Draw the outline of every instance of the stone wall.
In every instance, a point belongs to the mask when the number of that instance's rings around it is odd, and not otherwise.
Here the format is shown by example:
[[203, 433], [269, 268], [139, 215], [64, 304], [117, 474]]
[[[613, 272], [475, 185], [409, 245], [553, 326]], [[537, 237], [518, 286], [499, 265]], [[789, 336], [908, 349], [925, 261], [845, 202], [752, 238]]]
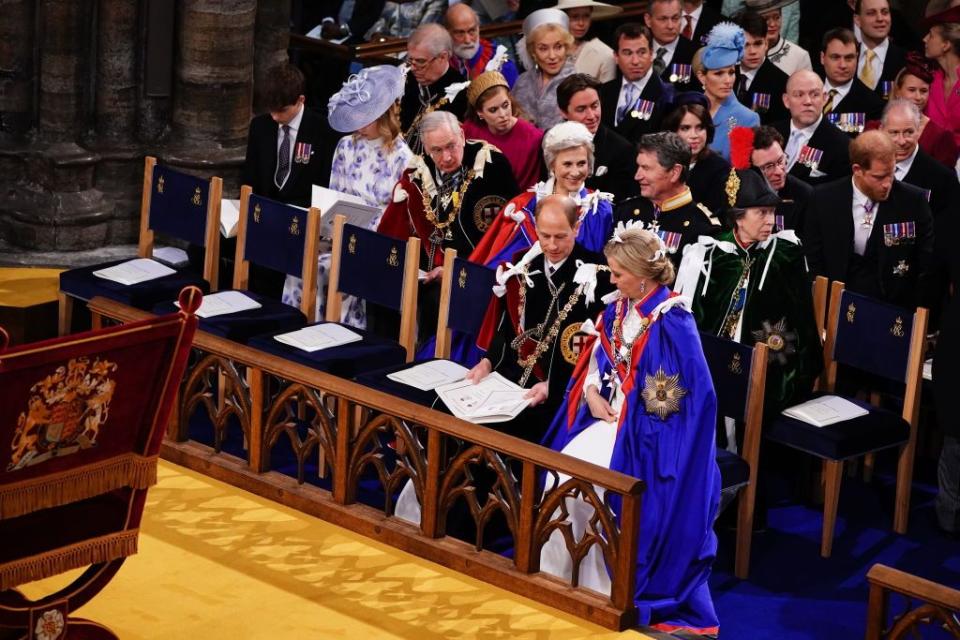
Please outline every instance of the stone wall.
[[290, 0], [3, 0], [0, 24], [0, 241], [6, 250], [55, 252], [84, 250], [136, 241], [144, 155], [156, 155], [160, 162], [203, 176], [218, 175], [225, 179], [228, 194], [238, 189], [237, 178], [245, 150], [246, 127], [253, 112], [255, 83], [267, 67], [287, 59]]

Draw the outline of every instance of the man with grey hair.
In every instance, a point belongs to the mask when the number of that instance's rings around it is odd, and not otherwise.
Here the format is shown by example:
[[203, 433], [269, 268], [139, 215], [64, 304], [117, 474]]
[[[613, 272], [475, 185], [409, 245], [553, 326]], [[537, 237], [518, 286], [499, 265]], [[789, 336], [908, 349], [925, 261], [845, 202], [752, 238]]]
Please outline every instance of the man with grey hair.
[[921, 115], [916, 105], [911, 101], [904, 99], [892, 99], [885, 107], [881, 121], [881, 129], [893, 140], [896, 150], [895, 178], [900, 181], [918, 187], [926, 192], [931, 209], [935, 219], [957, 203], [960, 196], [960, 185], [955, 174], [921, 149], [918, 144], [921, 129], [920, 125]]
[[656, 224], [657, 230], [675, 266], [679, 266], [685, 246], [696, 242], [700, 235], [714, 235], [720, 231], [720, 223], [714, 214], [704, 205], [695, 201], [686, 183], [692, 154], [688, 145], [674, 132], [659, 132], [643, 135], [640, 139], [638, 147], [636, 180], [642, 195], [621, 201], [614, 214], [615, 222], [640, 221], [648, 225]]
[[456, 88], [466, 80], [451, 64], [453, 45], [449, 33], [440, 24], [423, 24], [414, 31], [407, 44], [406, 62], [410, 67], [400, 105], [400, 121], [405, 140], [414, 153], [421, 152], [418, 125], [424, 114], [437, 110], [449, 111], [462, 120], [466, 109], [465, 84]]
[[444, 23], [452, 39], [454, 55], [451, 59], [452, 65], [463, 75], [471, 80], [486, 70], [499, 70], [511, 88], [518, 78], [518, 71], [514, 63], [508, 58], [495, 63], [488, 69], [488, 65], [495, 59], [497, 47], [492, 41], [480, 37], [480, 21], [476, 11], [465, 2], [458, 2], [449, 7], [444, 17]]
[[482, 140], [466, 141], [459, 122], [453, 114], [445, 111], [431, 111], [423, 116], [418, 125], [424, 151], [414, 157], [394, 188], [392, 201], [385, 210], [378, 227], [379, 232], [404, 240], [414, 236], [420, 238], [422, 249], [420, 267], [426, 272], [418, 306], [419, 324], [422, 338], [429, 337], [435, 330], [439, 305], [439, 284], [445, 248], [454, 248], [461, 257], [468, 257], [507, 200], [520, 191], [508, 160], [497, 148]]

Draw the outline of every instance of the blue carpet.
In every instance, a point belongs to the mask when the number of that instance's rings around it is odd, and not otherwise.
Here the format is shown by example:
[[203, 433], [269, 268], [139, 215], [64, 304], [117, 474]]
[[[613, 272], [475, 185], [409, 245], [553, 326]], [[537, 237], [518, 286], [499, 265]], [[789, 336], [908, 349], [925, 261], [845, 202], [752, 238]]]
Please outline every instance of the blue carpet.
[[[750, 581], [740, 581], [732, 575], [734, 533], [724, 530], [720, 535], [720, 553], [710, 583], [721, 624], [721, 639], [765, 639], [790, 640], [863, 638], [865, 632], [868, 592], [866, 573], [876, 563], [882, 563], [955, 588], [960, 587], [960, 541], [941, 533], [936, 526], [933, 505], [936, 487], [930, 484], [930, 461], [918, 461], [919, 481], [914, 483], [908, 532], [904, 537], [892, 532], [894, 496], [893, 459], [887, 459], [883, 471], [868, 485], [859, 478], [843, 477], [833, 556], [824, 560], [819, 554], [823, 508], [785, 499], [773, 503], [767, 514], [767, 530], [754, 534]], [[902, 613], [903, 601], [891, 599], [891, 612]], [[942, 632], [922, 637], [946, 637]]]

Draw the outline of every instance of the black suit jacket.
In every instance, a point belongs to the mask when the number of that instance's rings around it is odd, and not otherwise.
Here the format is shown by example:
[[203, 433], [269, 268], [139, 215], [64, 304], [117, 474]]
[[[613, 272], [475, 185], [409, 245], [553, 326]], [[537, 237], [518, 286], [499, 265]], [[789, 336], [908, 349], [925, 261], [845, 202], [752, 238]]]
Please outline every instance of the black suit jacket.
[[662, 119], [669, 111], [674, 92], [673, 86], [663, 81], [656, 74], [652, 73], [638, 99], [653, 101], [655, 106], [649, 118], [645, 120], [640, 118], [634, 117], [628, 112], [625, 117], [618, 126], [614, 126], [622, 81], [622, 75], [618, 72], [617, 77], [603, 84], [600, 89], [601, 111], [601, 122], [611, 128], [631, 143], [637, 143], [643, 134], [659, 131]]
[[291, 144], [295, 150], [298, 143], [311, 144], [311, 154], [308, 163], [292, 162], [289, 176], [281, 189], [274, 182], [277, 165], [278, 124], [267, 114], [256, 116], [249, 125], [246, 155], [242, 173], [242, 184], [250, 184], [255, 194], [297, 206], [310, 206], [313, 184], [328, 186], [332, 159], [321, 151], [326, 136], [336, 135], [322, 117], [310, 109], [305, 107], [296, 138]]
[[[674, 54], [661, 74], [661, 79], [665, 82], [670, 83], [678, 91], [699, 91], [703, 89], [692, 70], [689, 82], [674, 82], [670, 79], [673, 65], [678, 64], [682, 64], [691, 65], [694, 55], [701, 45], [695, 45], [694, 42], [678, 36], [677, 46], [674, 50]], [[654, 59], [659, 46], [654, 40], [653, 47]]]
[[855, 113], [864, 113], [867, 120], [879, 119], [885, 104], [884, 100], [875, 92], [870, 89], [861, 81], [855, 77], [852, 82], [850, 90], [839, 103], [833, 104], [832, 114]]
[[601, 123], [593, 139], [595, 160], [594, 165], [594, 173], [586, 181], [586, 187], [614, 194], [616, 202], [639, 194], [639, 187], [634, 178], [637, 170], [636, 161], [636, 152], [634, 145], [606, 125]]
[[[757, 70], [748, 90], [744, 87], [745, 77], [739, 74], [735, 87], [736, 97], [740, 103], [758, 113], [762, 124], [769, 124], [789, 118], [789, 113], [784, 105], [782, 96], [786, 91], [787, 75], [767, 58]], [[765, 101], [770, 106], [766, 109], [761, 106]]]
[[948, 213], [955, 216], [954, 211], [960, 202], [960, 185], [955, 172], [947, 168], [938, 161], [919, 148], [917, 154], [909, 170], [902, 181], [919, 188], [923, 191], [928, 199], [933, 216], [937, 219], [941, 214]]
[[[419, 132], [411, 129], [421, 111], [425, 108], [420, 101], [420, 88], [413, 74], [409, 72], [407, 76], [403, 95], [400, 101], [400, 118], [401, 128], [408, 146], [416, 153], [420, 152], [419, 141]], [[428, 91], [431, 97], [431, 104], [437, 104], [444, 96], [444, 89], [451, 84], [463, 82], [465, 78], [451, 65], [446, 72], [434, 83], [428, 86]], [[461, 90], [454, 100], [443, 105], [439, 109], [451, 112], [463, 121], [467, 105], [466, 90]]]
[[[875, 266], [876, 272], [860, 280], [852, 265], [854, 253], [853, 187], [851, 178], [842, 178], [815, 188], [809, 207], [804, 238], [804, 244], [811, 273], [842, 281], [852, 290], [876, 296], [892, 304], [913, 308], [929, 299], [926, 277], [932, 262], [933, 240], [933, 218], [924, 194], [918, 188], [895, 181], [887, 200], [879, 203], [863, 260]], [[883, 225], [915, 222], [915, 238], [889, 244], [885, 239]]]
[[889, 42], [887, 52], [881, 72], [881, 76], [874, 90], [881, 98], [887, 99], [891, 96], [884, 96], [883, 91], [883, 82], [887, 81], [892, 82], [901, 69], [905, 66], [907, 50], [891, 42]]
[[[812, 167], [796, 162], [788, 173], [814, 186], [843, 176], [851, 175], [852, 171], [849, 161], [849, 148], [850, 138], [823, 117], [806, 145], [824, 152], [816, 169], [826, 175], [820, 176], [812, 176]], [[784, 137], [785, 145], [789, 143], [790, 129], [790, 119], [773, 125]]]
[[719, 214], [727, 207], [726, 182], [729, 176], [731, 164], [714, 151], [708, 150], [700, 160], [696, 162], [687, 179], [687, 184], [691, 191], [695, 202], [702, 203], [724, 223], [726, 223]]
[[[711, 29], [724, 19], [719, 12], [704, 4], [692, 36], [691, 41], [697, 49], [706, 44], [706, 38]], [[684, 24], [684, 19], [681, 15], [681, 31]]]
[[812, 197], [814, 188], [796, 177], [788, 174], [786, 178], [786, 185], [777, 193], [781, 198], [790, 202], [784, 202], [777, 206], [775, 214], [782, 217], [783, 225], [776, 230], [793, 229], [802, 240], [803, 238], [809, 203]]

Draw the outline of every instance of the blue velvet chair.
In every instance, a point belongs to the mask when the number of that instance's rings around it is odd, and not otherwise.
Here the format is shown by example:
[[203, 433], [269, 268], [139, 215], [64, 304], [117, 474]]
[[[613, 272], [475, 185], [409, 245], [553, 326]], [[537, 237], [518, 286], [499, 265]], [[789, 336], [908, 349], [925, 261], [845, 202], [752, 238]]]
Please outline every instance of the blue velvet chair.
[[69, 332], [72, 318], [73, 305], [76, 300], [88, 301], [96, 296], [103, 296], [147, 311], [161, 301], [175, 299], [182, 288], [195, 285], [205, 293], [216, 290], [219, 249], [218, 237], [222, 188], [222, 179], [215, 177], [208, 180], [189, 175], [158, 164], [155, 157], [146, 156], [145, 163], [137, 257], [150, 258], [153, 252], [155, 231], [206, 248], [202, 273], [197, 273], [185, 268], [177, 269], [176, 273], [134, 285], [124, 285], [95, 276], [92, 272], [127, 261], [119, 260], [64, 271], [60, 277], [59, 306], [59, 332], [62, 336]]
[[[449, 359], [451, 355], [452, 333], [457, 332], [472, 339], [479, 333], [492, 295], [492, 289], [496, 281], [494, 270], [458, 257], [455, 249], [445, 249], [444, 266], [441, 284], [440, 304], [434, 355], [434, 359]], [[388, 374], [413, 366], [405, 363], [358, 375], [355, 380], [367, 386], [431, 407], [438, 397], [434, 391], [423, 391], [389, 379]]]
[[[320, 214], [315, 207], [307, 210], [254, 195], [250, 187], [245, 185], [241, 189], [240, 216], [238, 226], [233, 283], [233, 290], [241, 291], [262, 305], [255, 309], [200, 319], [200, 330], [244, 344], [254, 336], [270, 332], [288, 332], [304, 326], [315, 311]], [[298, 276], [303, 279], [303, 300], [299, 309], [267, 296], [247, 291], [251, 262], [284, 273]], [[171, 301], [154, 306], [154, 313], [168, 313], [174, 308]]]
[[834, 394], [839, 365], [904, 385], [902, 411], [897, 413], [854, 398], [846, 398], [868, 410], [867, 415], [823, 427], [818, 427], [780, 415], [766, 428], [765, 438], [818, 457], [823, 461], [825, 490], [821, 556], [827, 558], [831, 555], [843, 467], [845, 461], [890, 448], [899, 448], [894, 523], [894, 531], [903, 534], [907, 528], [921, 389], [921, 379], [928, 311], [921, 307], [914, 312], [845, 290], [843, 283], [833, 282], [831, 291], [826, 341], [824, 347], [826, 368], [820, 382], [820, 394]]
[[[351, 378], [362, 372], [401, 364], [413, 358], [415, 337], [419, 240], [415, 238], [402, 241], [365, 229], [347, 224], [345, 216], [337, 215], [334, 220], [326, 313], [326, 323], [339, 323], [343, 295], [350, 295], [400, 311], [400, 327], [397, 341], [370, 332], [348, 327], [363, 337], [361, 341], [312, 352], [307, 352], [275, 340], [274, 336], [284, 331], [271, 331], [252, 338], [248, 345], [261, 350], [338, 376]], [[316, 259], [312, 268], [316, 276]], [[304, 302], [308, 295], [304, 287]], [[315, 294], [310, 294], [310, 299], [315, 300]]]
[[721, 474], [723, 492], [736, 491], [739, 496], [736, 541], [735, 574], [740, 579], [748, 578], [758, 470], [768, 352], [767, 344], [759, 343], [753, 347], [701, 332], [701, 343], [716, 392], [718, 404], [718, 416], [729, 417], [744, 425], [744, 435], [740, 455], [718, 448], [717, 461]]

